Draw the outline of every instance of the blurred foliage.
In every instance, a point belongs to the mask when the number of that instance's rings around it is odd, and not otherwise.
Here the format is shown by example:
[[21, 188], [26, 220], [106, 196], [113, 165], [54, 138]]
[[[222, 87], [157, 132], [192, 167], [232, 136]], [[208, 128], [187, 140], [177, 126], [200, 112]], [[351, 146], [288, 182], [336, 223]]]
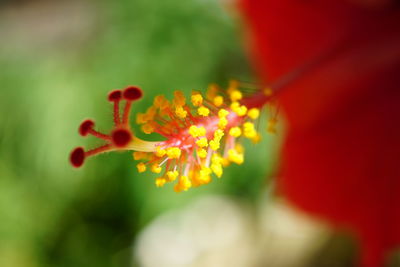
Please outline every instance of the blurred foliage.
[[79, 171], [72, 169], [67, 161], [70, 150], [77, 145], [94, 144], [92, 140], [84, 140], [76, 133], [76, 128], [84, 117], [95, 118], [99, 128], [107, 130], [111, 123], [111, 109], [105, 98], [109, 90], [135, 84], [144, 88], [145, 98], [133, 108], [142, 112], [151, 102], [154, 96], [161, 93], [171, 96], [173, 90], [178, 89], [188, 92], [193, 89], [204, 90], [209, 82], [215, 82], [225, 85], [230, 78], [255, 81], [244, 54], [237, 22], [218, 1], [204, 0], [183, 1], [179, 0], [134, 0], [100, 1], [80, 1], [18, 2], [12, 6], [1, 5], [0, 29], [0, 120], [0, 266], [128, 266], [132, 260], [131, 246], [137, 232], [155, 216], [165, 210], [181, 206], [197, 196], [212, 193], [236, 195], [250, 201], [257, 198], [265, 182], [266, 173], [275, 165], [276, 141], [266, 140], [256, 147], [249, 145], [245, 165], [229, 167], [223, 179], [214, 180], [210, 185], [176, 195], [170, 186], [163, 189], [155, 188], [153, 175], [138, 175], [130, 153], [102, 155], [92, 159]]

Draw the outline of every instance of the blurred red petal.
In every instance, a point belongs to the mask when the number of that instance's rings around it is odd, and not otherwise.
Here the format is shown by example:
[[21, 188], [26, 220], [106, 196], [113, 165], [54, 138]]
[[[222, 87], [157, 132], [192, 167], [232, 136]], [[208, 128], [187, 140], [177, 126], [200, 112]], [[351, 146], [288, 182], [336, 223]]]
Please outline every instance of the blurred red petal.
[[304, 1], [296, 0], [243, 0], [242, 4], [248, 21], [252, 43], [253, 59], [263, 79], [273, 81], [311, 61], [326, 58], [318, 66], [284, 89], [280, 97], [289, 125], [288, 135], [283, 150], [283, 166], [280, 189], [292, 202], [306, 211], [327, 219], [334, 224], [352, 229], [360, 239], [364, 248], [363, 266], [380, 266], [387, 252], [400, 243], [400, 195], [400, 169], [397, 162], [400, 154], [400, 127], [398, 123], [400, 116], [400, 30], [400, 10], [386, 3], [380, 7], [360, 6], [353, 1], [325, 0]]

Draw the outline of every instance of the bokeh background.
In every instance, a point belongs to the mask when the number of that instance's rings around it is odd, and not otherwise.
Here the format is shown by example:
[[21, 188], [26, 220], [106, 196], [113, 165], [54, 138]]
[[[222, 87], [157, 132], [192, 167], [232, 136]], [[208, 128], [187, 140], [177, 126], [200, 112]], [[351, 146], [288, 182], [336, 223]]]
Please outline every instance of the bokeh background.
[[[211, 81], [225, 86], [231, 78], [247, 81], [257, 81], [246, 57], [243, 27], [231, 1], [199, 0], [115, 0], [26, 1], [0, 0], [0, 266], [36, 267], [47, 266], [330, 266], [352, 266], [355, 250], [352, 241], [344, 234], [332, 234], [328, 227], [299, 213], [274, 193], [274, 178], [278, 165], [279, 145], [284, 134], [281, 128], [277, 136], [264, 135], [261, 143], [256, 146], [246, 143], [246, 162], [241, 166], [229, 166], [222, 179], [215, 179], [211, 184], [180, 194], [173, 193], [171, 185], [161, 189], [154, 186], [154, 175], [138, 175], [130, 153], [117, 153], [98, 156], [76, 171], [68, 164], [68, 154], [74, 146], [95, 146], [95, 140], [80, 138], [77, 133], [77, 127], [84, 118], [95, 118], [99, 129], [107, 130], [112, 125], [111, 108], [105, 97], [109, 90], [137, 84], [144, 90], [145, 98], [133, 106], [135, 111], [144, 111], [151, 103], [154, 96], [161, 93], [171, 97], [173, 91], [178, 89], [188, 93], [193, 89], [204, 90]], [[143, 136], [132, 121], [132, 126], [139, 136]], [[156, 140], [157, 136], [145, 137]], [[261, 120], [261, 130], [265, 123]]]

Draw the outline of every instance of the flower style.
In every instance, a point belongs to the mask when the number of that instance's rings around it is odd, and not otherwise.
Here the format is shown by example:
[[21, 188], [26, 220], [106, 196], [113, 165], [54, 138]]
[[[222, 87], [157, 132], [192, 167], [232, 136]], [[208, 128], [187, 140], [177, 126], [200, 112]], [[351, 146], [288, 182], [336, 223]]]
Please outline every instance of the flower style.
[[[129, 120], [132, 103], [142, 97], [142, 90], [134, 85], [122, 90], [115, 90], [109, 93], [108, 100], [114, 104], [113, 112], [114, 126], [109, 135], [98, 132], [94, 128], [95, 124], [93, 120], [84, 120], [78, 129], [81, 136], [91, 135], [103, 140], [105, 144], [94, 149], [85, 151], [83, 147], [77, 147], [71, 152], [70, 161], [74, 167], [82, 166], [86, 158], [95, 155], [106, 152], [128, 150], [133, 151], [133, 159], [142, 161], [136, 165], [139, 173], [145, 172], [148, 168], [152, 173], [161, 174], [155, 181], [156, 187], [162, 187], [167, 183], [177, 180], [173, 190], [177, 192], [185, 191], [192, 187], [208, 184], [211, 180], [212, 172], [219, 178], [223, 175], [223, 168], [232, 163], [241, 165], [244, 161], [244, 149], [240, 142], [241, 137], [250, 139], [254, 143], [258, 143], [261, 139], [254, 122], [259, 118], [261, 109], [265, 103], [270, 103], [272, 96], [271, 90], [256, 91], [252, 85], [231, 81], [226, 91], [214, 84], [210, 85], [205, 97], [199, 91], [193, 91], [189, 101], [181, 91], [175, 91], [173, 100], [169, 101], [162, 95], [156, 96], [153, 103], [145, 113], [137, 113], [136, 122], [141, 125], [141, 130], [146, 134], [156, 133], [165, 137], [165, 141], [151, 142], [140, 139], [133, 132], [129, 124]], [[268, 123], [267, 130], [271, 133], [275, 132], [277, 112], [273, 111]], [[127, 102], [120, 117], [120, 104], [123, 100]], [[246, 89], [240, 88], [246, 85]]]

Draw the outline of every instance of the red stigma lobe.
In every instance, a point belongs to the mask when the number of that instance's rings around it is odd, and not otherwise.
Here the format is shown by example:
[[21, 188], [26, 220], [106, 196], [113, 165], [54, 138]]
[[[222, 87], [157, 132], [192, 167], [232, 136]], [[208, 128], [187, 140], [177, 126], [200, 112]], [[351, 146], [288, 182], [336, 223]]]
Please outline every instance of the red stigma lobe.
[[141, 89], [137, 87], [133, 86], [128, 86], [130, 87], [125, 88], [123, 92], [123, 97], [126, 101], [126, 102], [123, 115], [122, 118], [122, 123], [125, 127], [129, 127], [128, 124], [128, 119], [130, 115], [132, 102], [141, 98], [143, 94]]
[[[123, 90], [113, 90], [108, 95], [108, 101], [113, 102], [114, 106], [113, 111], [114, 126], [109, 132], [112, 134], [105, 134], [95, 130], [95, 122], [89, 119], [85, 120], [80, 124], [79, 133], [82, 136], [86, 136], [91, 135], [106, 142], [101, 145], [93, 149], [85, 151], [82, 147], [75, 148], [70, 155], [70, 161], [73, 167], [77, 168], [83, 165], [85, 158], [93, 156], [98, 154], [115, 150], [127, 150], [131, 149], [130, 144], [135, 147], [136, 143], [132, 142], [134, 139], [134, 135], [130, 129], [128, 121], [129, 119], [132, 102], [139, 99], [143, 94], [141, 89], [137, 87], [131, 86]], [[124, 100], [126, 101], [122, 120], [119, 111], [119, 103]], [[136, 138], [137, 141], [140, 142], [138, 138]]]
[[71, 152], [70, 157], [70, 161], [73, 167], [78, 168], [83, 165], [85, 158], [85, 153], [83, 148], [81, 147], [77, 147]]
[[108, 95], [108, 99], [110, 102], [119, 101], [120, 101], [122, 97], [122, 93], [121, 90], [115, 90], [111, 91]]
[[79, 128], [79, 132], [81, 136], [87, 136], [94, 126], [95, 125], [94, 121], [93, 121], [89, 119], [84, 121], [83, 121], [80, 126]]
[[143, 94], [141, 89], [137, 87], [133, 86], [129, 86], [124, 90], [123, 95], [124, 99], [131, 101], [133, 101], [137, 100], [141, 98]]
[[112, 132], [112, 141], [115, 146], [120, 147], [125, 147], [132, 139], [132, 135], [130, 131], [126, 129], [120, 128], [122, 129], [117, 129]]

